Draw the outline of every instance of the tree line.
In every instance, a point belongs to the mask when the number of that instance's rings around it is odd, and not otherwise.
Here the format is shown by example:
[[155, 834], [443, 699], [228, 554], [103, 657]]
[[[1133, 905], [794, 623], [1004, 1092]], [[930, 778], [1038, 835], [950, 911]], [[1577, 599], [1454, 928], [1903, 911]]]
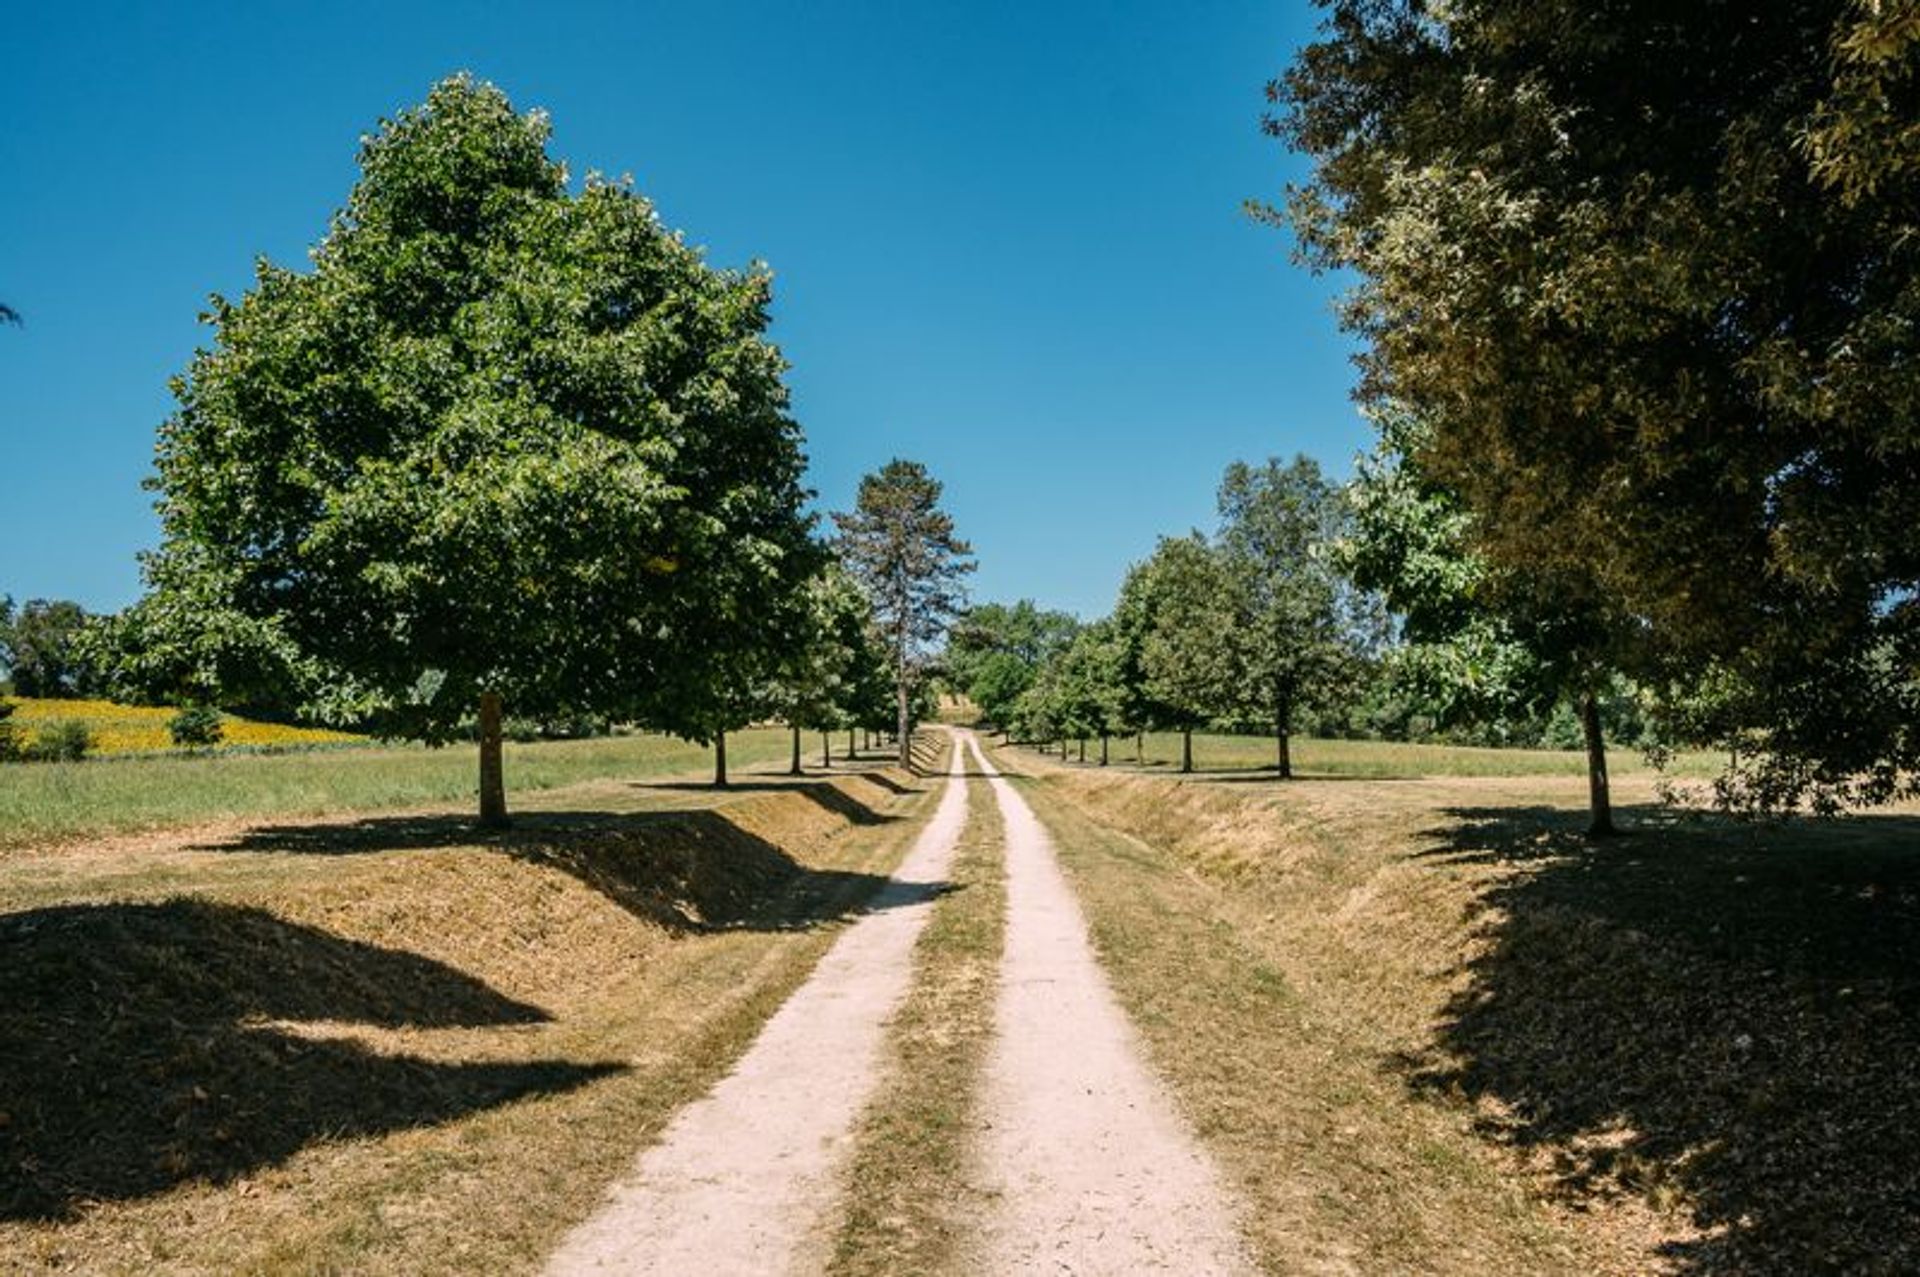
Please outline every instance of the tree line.
[[[1777, 0], [1738, 5], [1596, 6], [1576, 0], [1473, 0], [1440, 8], [1414, 0], [1323, 0], [1322, 33], [1269, 88], [1268, 132], [1313, 163], [1311, 177], [1256, 214], [1291, 231], [1307, 265], [1352, 274], [1342, 322], [1362, 342], [1360, 399], [1381, 429], [1354, 503], [1360, 553], [1352, 572], [1393, 610], [1433, 693], [1467, 713], [1484, 694], [1558, 687], [1594, 741], [1611, 688], [1633, 685], [1665, 741], [1716, 748], [1728, 762], [1716, 793], [1731, 808], [1836, 810], [1920, 793], [1920, 272], [1912, 209], [1920, 205], [1920, 25], [1912, 4]], [[1594, 770], [1594, 830], [1609, 830], [1604, 771]]]
[[172, 384], [178, 408], [159, 431], [154, 478], [162, 543], [141, 562], [147, 593], [131, 607], [83, 627], [83, 663], [118, 698], [146, 702], [241, 705], [429, 744], [478, 737], [481, 820], [506, 820], [501, 743], [507, 712], [534, 723], [594, 719], [635, 724], [715, 746], [716, 783], [726, 783], [725, 734], [770, 718], [791, 724], [798, 769], [801, 732], [884, 727], [906, 739], [926, 697], [916, 674], [969, 562], [923, 466], [899, 460], [869, 478], [829, 541], [806, 512], [800, 428], [789, 413], [783, 356], [768, 339], [770, 272], [713, 269], [629, 184], [590, 174], [577, 191], [548, 149], [547, 117], [517, 112], [500, 90], [462, 75], [444, 81], [362, 141], [358, 179], [302, 272], [259, 261], [252, 287], [237, 301], [215, 296], [203, 318], [213, 336]]
[[[1005, 722], [1046, 735], [1266, 716], [1284, 774], [1288, 726], [1343, 665], [1378, 669], [1434, 723], [1490, 727], [1571, 717], [1589, 751], [1594, 833], [1613, 828], [1601, 745], [1611, 719], [1660, 745], [1715, 748], [1727, 762], [1716, 797], [1737, 810], [1838, 809], [1920, 793], [1920, 289], [1912, 211], [1920, 197], [1920, 22], [1910, 4], [1785, 0], [1739, 5], [1595, 6], [1576, 0], [1322, 0], [1322, 32], [1269, 87], [1268, 132], [1313, 164], [1283, 202], [1250, 210], [1294, 235], [1300, 261], [1358, 280], [1342, 302], [1343, 325], [1361, 341], [1359, 399], [1378, 427], [1378, 442], [1346, 496], [1343, 583], [1270, 533], [1224, 484], [1220, 533], [1168, 540], [1131, 574], [1111, 617], [1064, 642], [1010, 701], [1005, 664], [979, 687]], [[1394, 643], [1370, 656], [1366, 617], [1331, 604], [1344, 584], [1390, 615]], [[1286, 571], [1250, 572], [1270, 545], [1296, 556]]]

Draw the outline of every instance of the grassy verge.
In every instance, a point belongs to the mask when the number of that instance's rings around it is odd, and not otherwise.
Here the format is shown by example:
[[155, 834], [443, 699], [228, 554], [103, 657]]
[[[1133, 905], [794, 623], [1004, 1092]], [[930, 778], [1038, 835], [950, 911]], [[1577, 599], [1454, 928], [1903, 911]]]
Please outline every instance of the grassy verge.
[[[1294, 738], [1291, 748], [1293, 766], [1299, 774], [1387, 778], [1430, 776], [1528, 776], [1585, 775], [1586, 760], [1580, 751], [1504, 749], [1382, 741]], [[1193, 739], [1194, 765], [1200, 771], [1246, 771], [1271, 768], [1275, 757], [1272, 737], [1195, 733]], [[1158, 771], [1178, 767], [1182, 753], [1179, 733], [1147, 733], [1139, 743], [1140, 764]], [[1718, 755], [1686, 754], [1676, 757], [1668, 772], [1689, 778], [1717, 775], [1720, 759]], [[1617, 749], [1609, 752], [1609, 772], [1623, 778], [1652, 774], [1639, 751]], [[1110, 760], [1115, 765], [1136, 766], [1136, 739], [1128, 736], [1110, 741]], [[1099, 741], [1088, 743], [1087, 754], [1090, 764], [1099, 758]], [[1069, 745], [1069, 759], [1079, 760], [1078, 745]]]
[[[1306, 821], [1289, 820], [1257, 842], [1273, 810], [1247, 800], [1247, 786], [1180, 784], [1125, 776], [1096, 777], [1042, 765], [1021, 789], [1053, 834], [1114, 986], [1196, 1130], [1220, 1160], [1242, 1201], [1245, 1233], [1266, 1269], [1279, 1272], [1563, 1273], [1637, 1271], [1629, 1253], [1553, 1210], [1476, 1137], [1467, 1114], [1415, 1100], [1385, 1063], [1419, 1036], [1420, 1015], [1440, 999], [1431, 927], [1452, 925], [1446, 901], [1398, 898], [1383, 914], [1365, 909], [1367, 885], [1391, 854], [1378, 847], [1323, 854]], [[1274, 844], [1289, 846], [1285, 870], [1244, 858], [1251, 842], [1262, 860]], [[1207, 803], [1182, 802], [1181, 789], [1205, 792]], [[1193, 842], [1177, 851], [1173, 831]]]
[[528, 814], [509, 833], [478, 843], [466, 821], [400, 816], [266, 831], [256, 840], [175, 850], [154, 863], [146, 850], [46, 857], [0, 868], [0, 1041], [0, 1249], [10, 1269], [103, 1272], [282, 1272], [451, 1273], [531, 1271], [677, 1109], [722, 1075], [833, 940], [838, 924], [895, 864], [930, 809], [926, 782], [882, 772], [720, 796], [663, 787], [621, 792], [599, 811], [580, 793], [561, 811]]
[[992, 1032], [1005, 919], [1005, 880], [1000, 818], [989, 787], [977, 781], [970, 784], [968, 824], [951, 874], [956, 890], [942, 897], [916, 947], [913, 990], [890, 1028], [887, 1065], [876, 1104], [864, 1115], [842, 1196], [844, 1215], [828, 1271], [837, 1274], [943, 1273], [963, 1270], [969, 1226], [986, 1207], [965, 1188], [979, 1087]]
[[1348, 1266], [1363, 1271], [1908, 1272], [1920, 1267], [1920, 1071], [1920, 818], [1911, 813], [1747, 827], [1657, 807], [1643, 779], [1619, 791], [1629, 837], [1594, 846], [1580, 836], [1583, 787], [1576, 778], [1305, 781], [1286, 786], [1105, 774], [1029, 760], [1034, 803], [1055, 826], [1103, 954], [1163, 1069], [1253, 1201], [1261, 1250], [1280, 1269]]
[[[0, 767], [0, 847], [233, 818], [273, 816], [307, 817], [342, 811], [368, 811], [471, 801], [477, 786], [475, 750], [467, 745], [443, 748], [385, 747], [275, 755], [102, 759], [70, 764], [25, 764]], [[711, 764], [708, 749], [662, 736], [645, 735], [506, 745], [506, 769], [510, 807], [518, 796], [599, 777], [658, 775], [699, 771]], [[729, 759], [738, 768], [786, 759], [790, 743], [781, 729], [760, 729], [729, 736]]]

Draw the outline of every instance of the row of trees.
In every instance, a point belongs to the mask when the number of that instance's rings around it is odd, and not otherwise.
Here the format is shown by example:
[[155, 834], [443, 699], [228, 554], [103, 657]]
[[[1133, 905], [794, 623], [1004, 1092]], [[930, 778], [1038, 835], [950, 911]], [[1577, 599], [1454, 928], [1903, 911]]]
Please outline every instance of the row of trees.
[[1087, 626], [1027, 603], [976, 608], [956, 630], [948, 655], [948, 674], [997, 726], [1036, 740], [1099, 739], [1104, 759], [1110, 738], [1151, 729], [1181, 731], [1186, 738], [1182, 770], [1191, 768], [1191, 732], [1212, 722], [1259, 727], [1272, 734], [1277, 773], [1292, 776], [1291, 741], [1303, 716], [1323, 711], [1356, 683], [1360, 671], [1376, 663], [1388, 633], [1387, 619], [1372, 596], [1354, 587], [1340, 556], [1352, 518], [1346, 497], [1310, 458], [1232, 465], [1223, 476], [1218, 534], [1162, 538], [1152, 555], [1129, 571], [1112, 614]]
[[87, 651], [84, 636], [91, 617], [80, 605], [66, 600], [32, 599], [18, 605], [8, 596], [0, 595], [0, 671], [13, 695], [37, 698], [67, 698], [87, 696], [103, 689], [103, 672]]
[[482, 821], [506, 819], [500, 743], [504, 709], [534, 720], [586, 716], [634, 723], [716, 746], [716, 781], [725, 783], [725, 733], [776, 715], [800, 730], [891, 724], [906, 741], [917, 650], [936, 632], [966, 548], [939, 526], [939, 485], [912, 463], [897, 462], [867, 481], [834, 546], [818, 538], [803, 505], [801, 433], [789, 414], [782, 355], [767, 339], [770, 273], [712, 269], [628, 184], [589, 176], [577, 192], [548, 151], [545, 115], [517, 113], [499, 90], [461, 75], [363, 141], [359, 177], [304, 274], [259, 262], [254, 285], [237, 303], [216, 296], [205, 318], [214, 337], [172, 384], [179, 408], [160, 430], [155, 479], [163, 543], [143, 561], [148, 594], [92, 631], [96, 653], [123, 697], [274, 706], [292, 715], [435, 743], [478, 732]]
[[1554, 679], [1589, 689], [1623, 671], [1656, 698], [1676, 735], [1721, 745], [1737, 760], [1720, 786], [1729, 803], [1830, 808], [1913, 792], [1920, 759], [1920, 391], [1912, 336], [1920, 305], [1912, 211], [1920, 194], [1920, 26], [1910, 5], [1834, 0], [1602, 9], [1574, 0], [1474, 0], [1438, 11], [1419, 0], [1328, 0], [1325, 32], [1271, 88], [1270, 130], [1316, 165], [1283, 208], [1257, 210], [1293, 230], [1309, 264], [1357, 273], [1345, 322], [1364, 341], [1362, 397], [1382, 423], [1378, 520], [1402, 525], [1405, 556], [1368, 565], [1418, 638], [1446, 640], [1440, 650], [1523, 653]]

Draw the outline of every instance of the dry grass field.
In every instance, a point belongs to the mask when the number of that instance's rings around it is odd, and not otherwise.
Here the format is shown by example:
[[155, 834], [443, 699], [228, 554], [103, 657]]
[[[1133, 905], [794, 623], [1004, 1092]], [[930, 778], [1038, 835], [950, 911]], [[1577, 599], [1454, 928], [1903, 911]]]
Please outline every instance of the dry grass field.
[[294, 818], [14, 849], [0, 866], [0, 1199], [0, 1253], [9, 1269], [102, 1273], [335, 1271], [465, 1273], [531, 1270], [678, 1105], [706, 1090], [810, 969], [846, 916], [896, 860], [927, 808], [922, 781], [873, 765], [800, 782], [747, 773], [724, 795], [690, 779], [631, 774], [528, 795], [510, 832], [480, 837], [463, 814], [442, 812]]
[[1584, 786], [1577, 777], [1317, 778], [1286, 783], [1245, 771], [1182, 779], [1151, 769], [1063, 765], [1026, 750], [1002, 750], [1041, 816], [1052, 823], [1116, 984], [1164, 1072], [1250, 1202], [1251, 1237], [1275, 1272], [1909, 1273], [1920, 1267], [1920, 1074], [1911, 1063], [1920, 1045], [1920, 818], [1909, 812], [1770, 826], [1738, 825], [1655, 805], [1644, 776], [1618, 787], [1630, 836], [1595, 846], [1582, 837]]

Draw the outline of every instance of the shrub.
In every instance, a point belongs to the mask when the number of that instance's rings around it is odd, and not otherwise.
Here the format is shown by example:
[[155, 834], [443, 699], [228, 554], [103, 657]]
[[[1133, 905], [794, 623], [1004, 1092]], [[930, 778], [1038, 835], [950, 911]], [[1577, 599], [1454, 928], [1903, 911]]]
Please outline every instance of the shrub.
[[224, 735], [223, 715], [211, 706], [195, 705], [181, 708], [168, 722], [168, 732], [175, 746], [186, 748], [210, 748], [220, 743]]
[[75, 719], [62, 719], [49, 722], [38, 730], [33, 741], [22, 755], [32, 761], [71, 762], [83, 760], [94, 749], [95, 742], [93, 734], [85, 722]]
[[10, 701], [0, 699], [0, 763], [13, 761], [19, 757], [18, 741], [14, 726], [10, 720], [16, 706]]

